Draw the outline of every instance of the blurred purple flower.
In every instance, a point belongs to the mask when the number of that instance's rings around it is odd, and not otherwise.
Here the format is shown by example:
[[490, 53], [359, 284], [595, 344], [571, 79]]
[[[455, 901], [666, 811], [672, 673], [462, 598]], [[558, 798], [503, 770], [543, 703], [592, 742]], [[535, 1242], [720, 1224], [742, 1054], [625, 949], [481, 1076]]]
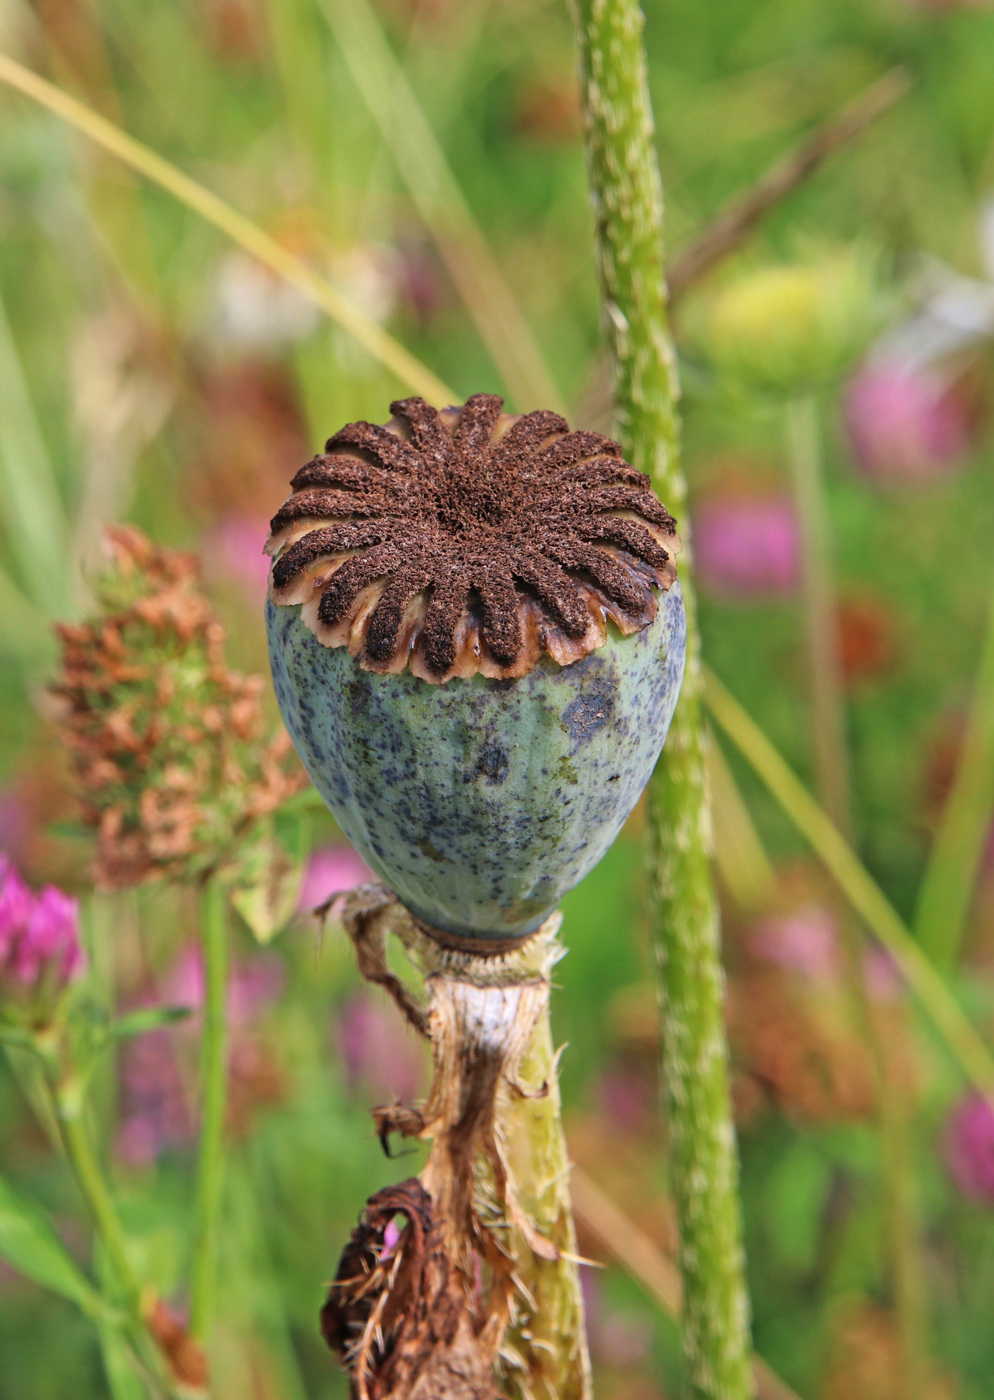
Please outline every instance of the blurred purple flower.
[[212, 577], [235, 579], [244, 589], [250, 603], [255, 607], [265, 595], [271, 560], [261, 552], [268, 534], [268, 520], [236, 512], [226, 516], [207, 531], [202, 542], [201, 551]]
[[700, 503], [693, 518], [694, 559], [697, 572], [704, 586], [715, 595], [731, 599], [748, 599], [760, 596], [785, 596], [794, 591], [799, 579], [800, 537], [793, 504], [788, 496], [772, 495], [752, 498], [715, 497]]
[[[753, 926], [748, 936], [749, 948], [759, 958], [802, 976], [815, 985], [827, 987], [840, 981], [843, 969], [837, 917], [829, 910], [812, 903], [786, 914], [765, 916]], [[870, 998], [876, 1001], [893, 1001], [901, 995], [903, 979], [892, 957], [882, 946], [873, 945], [866, 948], [862, 962], [865, 985]]]
[[14, 952], [16, 942], [26, 927], [32, 904], [32, 897], [29, 889], [15, 868], [5, 857], [0, 862], [0, 966], [5, 965]]
[[654, 1120], [657, 1107], [657, 1092], [650, 1076], [640, 1067], [619, 1067], [604, 1071], [596, 1086], [596, 1097], [599, 1108], [606, 1118], [620, 1129], [626, 1131], [636, 1131], [644, 1129]]
[[788, 970], [801, 973], [811, 981], [825, 983], [834, 980], [839, 970], [839, 960], [836, 919], [829, 911], [817, 905], [807, 905], [789, 914], [769, 916], [760, 920], [749, 933], [749, 945], [755, 955]]
[[899, 967], [887, 949], [878, 945], [867, 947], [863, 961], [865, 982], [868, 994], [874, 1000], [880, 1002], [896, 1001], [901, 997], [904, 987], [904, 979]]
[[398, 288], [402, 302], [406, 303], [423, 327], [429, 326], [444, 303], [446, 294], [446, 286], [436, 257], [432, 250], [423, 244], [407, 243], [400, 246], [398, 257], [397, 274]]
[[[282, 962], [276, 954], [260, 954], [249, 959], [234, 963], [229, 979], [227, 1002], [228, 1017], [233, 1027], [245, 1026], [258, 1018], [283, 993], [284, 975]], [[204, 998], [204, 970], [202, 949], [191, 943], [179, 956], [163, 985], [165, 1004], [185, 1006], [197, 1011], [202, 1007]]]
[[973, 1200], [994, 1205], [994, 1110], [986, 1099], [977, 1093], [964, 1098], [952, 1113], [946, 1130], [945, 1159], [950, 1173], [961, 1192]]
[[159, 1029], [136, 1038], [125, 1045], [120, 1057], [122, 1123], [117, 1140], [117, 1151], [124, 1162], [136, 1166], [151, 1165], [166, 1148], [179, 1146], [192, 1139], [194, 1132], [193, 1117], [188, 1103], [172, 1037], [166, 1029]]
[[14, 856], [21, 852], [30, 830], [30, 815], [23, 797], [14, 789], [8, 788], [0, 792], [0, 853], [5, 852], [9, 855]]
[[45, 886], [37, 895], [32, 893], [12, 864], [0, 856], [0, 979], [10, 991], [15, 987], [22, 993], [61, 990], [85, 971], [86, 957], [79, 938], [78, 902], [52, 885]]
[[348, 999], [339, 1013], [337, 1028], [338, 1045], [350, 1093], [365, 1089], [380, 1098], [408, 1102], [416, 1096], [423, 1082], [425, 1061], [421, 1045], [393, 1008], [376, 1002], [367, 993], [359, 992]]
[[317, 848], [309, 857], [302, 881], [298, 901], [299, 911], [308, 911], [322, 904], [334, 894], [349, 890], [355, 886], [375, 878], [373, 874], [350, 845], [344, 842]]
[[621, 1368], [638, 1364], [645, 1361], [652, 1344], [654, 1329], [651, 1319], [629, 1314], [606, 1306], [600, 1277], [593, 1269], [583, 1268], [580, 1275], [586, 1325], [592, 1359], [600, 1365]]
[[[120, 1058], [122, 1124], [116, 1144], [123, 1161], [136, 1166], [152, 1164], [166, 1148], [181, 1146], [194, 1136], [194, 1119], [187, 1097], [180, 1055], [196, 1028], [196, 1018], [189, 1019], [174, 1030], [153, 1030], [126, 1043]], [[233, 1083], [255, 1051], [255, 1041], [250, 1028], [283, 992], [284, 972], [280, 959], [275, 954], [262, 954], [234, 964], [228, 984], [227, 1011], [232, 1034], [230, 1065]], [[187, 1006], [196, 1012], [202, 1007], [204, 996], [203, 956], [199, 947], [191, 944], [182, 951], [156, 993], [142, 999], [142, 1004]]]
[[867, 364], [850, 382], [846, 392], [845, 419], [856, 463], [867, 476], [880, 480], [927, 481], [944, 475], [957, 466], [970, 444], [970, 427], [964, 407], [945, 381], [931, 370], [882, 361]]

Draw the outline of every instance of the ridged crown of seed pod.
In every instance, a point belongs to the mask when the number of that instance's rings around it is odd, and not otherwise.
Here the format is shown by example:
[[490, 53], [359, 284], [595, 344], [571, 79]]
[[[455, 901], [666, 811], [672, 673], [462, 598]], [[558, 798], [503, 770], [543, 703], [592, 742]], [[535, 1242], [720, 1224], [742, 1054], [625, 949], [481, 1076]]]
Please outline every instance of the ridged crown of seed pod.
[[326, 442], [326, 449], [293, 477], [293, 494], [273, 519], [266, 551], [274, 558], [269, 597], [280, 606], [301, 604], [301, 619], [325, 647], [347, 647], [363, 669], [384, 675], [409, 671], [433, 685], [475, 675], [508, 681], [528, 675], [544, 653], [564, 667], [604, 645], [610, 621], [626, 636], [645, 628], [657, 615], [657, 590], [671, 588], [679, 546], [673, 519], [654, 495], [648, 476], [623, 461], [618, 444], [595, 432], [571, 431], [564, 419], [548, 410], [509, 416], [496, 395], [475, 394], [462, 406], [437, 411], [419, 397], [394, 402], [389, 424], [349, 423]]

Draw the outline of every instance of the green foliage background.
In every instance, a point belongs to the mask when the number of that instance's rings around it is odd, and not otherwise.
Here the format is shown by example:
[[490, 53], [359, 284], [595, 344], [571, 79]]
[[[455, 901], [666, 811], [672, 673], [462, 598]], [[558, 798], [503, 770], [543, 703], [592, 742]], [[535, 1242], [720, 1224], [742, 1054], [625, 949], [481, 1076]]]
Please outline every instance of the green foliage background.
[[[220, 549], [218, 526], [234, 518], [264, 527], [296, 466], [344, 420], [382, 417], [401, 387], [325, 320], [294, 341], [247, 344], [216, 334], [217, 283], [230, 249], [193, 214], [132, 176], [20, 97], [3, 91], [0, 106], [0, 778], [30, 815], [19, 858], [28, 876], [86, 889], [86, 849], [50, 826], [67, 816], [40, 687], [55, 660], [49, 621], [83, 608], [95, 533], [105, 518], [133, 519], [161, 543], [204, 550], [207, 582], [228, 625], [234, 665], [265, 669], [260, 609]], [[701, 330], [711, 289], [745, 266], [799, 256], [810, 243], [860, 240], [878, 251], [892, 317], [900, 314], [915, 261], [923, 252], [979, 278], [979, 206], [994, 190], [994, 17], [986, 7], [893, 0], [648, 0], [647, 35], [671, 248], [679, 246], [805, 132], [894, 65], [906, 66], [914, 86], [898, 106], [774, 211], [731, 267], [687, 297], [680, 319], [687, 475], [697, 500], [727, 463], [786, 481], [781, 422], [768, 406], [726, 395], [710, 367]], [[332, 0], [9, 0], [0, 10], [0, 46], [85, 99], [295, 248], [366, 306], [461, 395], [504, 386], [444, 266], [445, 203], [426, 224], [355, 85]], [[285, 1087], [230, 1144], [224, 1216], [218, 1394], [298, 1400], [346, 1393], [315, 1332], [321, 1289], [365, 1197], [417, 1165], [386, 1162], [372, 1136], [369, 1093], [350, 1091], [336, 1047], [335, 1016], [357, 979], [339, 933], [300, 921], [278, 939], [287, 987], [266, 1023]], [[574, 419], [599, 427], [597, 302], [567, 11], [548, 0], [379, 0], [378, 15]], [[994, 498], [990, 433], [980, 433], [962, 470], [929, 487], [876, 489], [853, 469], [833, 384], [820, 397], [840, 591], [881, 604], [890, 620], [893, 664], [849, 694], [857, 849], [898, 909], [910, 919], [929, 847], [929, 758], [968, 700], [991, 594]], [[866, 1120], [811, 1121], [778, 1102], [741, 1123], [744, 1203], [757, 1349], [804, 1397], [831, 1396], [841, 1317], [856, 1299], [889, 1308], [878, 1134]], [[583, 1164], [609, 1181], [621, 1155], [638, 1163], [625, 1210], [650, 1224], [666, 1186], [661, 1128], [650, 1118], [615, 1139], [605, 1104], [613, 1073], [650, 1074], [633, 1028], [651, 997], [637, 815], [611, 854], [565, 904], [567, 945], [555, 1010], [567, 1104], [579, 1141], [602, 1140]], [[994, 1210], [958, 1198], [943, 1168], [943, 1121], [961, 1086], [929, 1036], [912, 1032], [918, 1081], [913, 1152], [932, 1325], [928, 1346], [958, 1396], [990, 1396], [993, 1365]], [[706, 658], [807, 781], [811, 764], [797, 600], [729, 604], [702, 592]], [[108, 1395], [94, 1330], [75, 1305], [0, 1273], [0, 1398]], [[194, 919], [181, 894], [156, 889], [90, 901], [96, 974], [107, 1001], [162, 973]], [[0, 1065], [0, 1169], [46, 1205], [81, 1262], [90, 1264], [78, 1200], [29, 1109], [30, 1087], [15, 1053]], [[167, 1294], [181, 1278], [191, 1159], [176, 1149], [142, 1172], [115, 1166], [126, 1218]], [[607, 1397], [681, 1395], [676, 1333], [617, 1267], [600, 1282], [609, 1314], [652, 1326], [650, 1350], [631, 1362], [603, 1361], [598, 1382]], [[981, 1029], [991, 1030], [994, 912], [984, 868], [957, 985]], [[778, 872], [814, 881], [801, 842], [734, 755], [731, 765]], [[97, 1089], [108, 1143], [119, 1112], [113, 1064], [105, 1063]], [[985, 351], [971, 367], [981, 406], [991, 403], [991, 362]], [[745, 912], [727, 902], [732, 978]], [[330, 821], [316, 817], [314, 844], [336, 839]]]

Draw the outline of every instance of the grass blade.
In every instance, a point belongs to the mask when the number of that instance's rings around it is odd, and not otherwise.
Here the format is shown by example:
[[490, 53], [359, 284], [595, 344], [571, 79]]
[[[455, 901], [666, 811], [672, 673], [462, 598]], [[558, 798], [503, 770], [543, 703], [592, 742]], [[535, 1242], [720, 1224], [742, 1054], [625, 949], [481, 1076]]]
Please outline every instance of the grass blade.
[[[577, 1220], [660, 1307], [663, 1312], [675, 1319], [679, 1317], [682, 1307], [682, 1281], [679, 1269], [659, 1248], [653, 1239], [640, 1228], [587, 1173], [574, 1165], [571, 1175], [571, 1188]], [[757, 1400], [798, 1400], [796, 1393], [754, 1352], [753, 1371]]]
[[98, 1317], [107, 1311], [107, 1306], [98, 1292], [82, 1273], [58, 1237], [42, 1209], [33, 1202], [22, 1196], [0, 1177], [0, 1255], [25, 1276], [75, 1303], [90, 1317]]
[[986, 839], [994, 810], [994, 601], [984, 641], [964, 741], [951, 792], [947, 800], [919, 895], [914, 924], [915, 935], [927, 955], [944, 971], [955, 966], [962, 943], [965, 924]]
[[0, 54], [0, 80], [41, 104], [205, 219], [279, 276], [298, 288], [409, 388], [439, 406], [458, 401], [458, 396], [386, 331], [357, 308], [332, 285], [245, 216], [226, 203], [221, 198], [111, 122], [5, 54]]
[[721, 747], [710, 736], [707, 751], [707, 773], [712, 795], [715, 855], [719, 873], [730, 895], [741, 910], [753, 913], [766, 909], [773, 903], [776, 893], [775, 872]]
[[421, 216], [435, 240], [481, 338], [520, 410], [544, 407], [562, 411], [562, 401], [523, 316], [484, 237], [472, 215], [426, 117], [367, 0], [319, 0], [362, 97], [392, 151], [398, 169]]
[[42, 437], [5, 308], [0, 300], [0, 498], [10, 551], [32, 604], [49, 617], [64, 613], [68, 597], [68, 526], [46, 445]]
[[994, 1059], [944, 981], [842, 835], [745, 710], [713, 674], [706, 671], [705, 701], [713, 718], [758, 775], [795, 827], [803, 834], [854, 909], [891, 954], [920, 1003], [970, 1081], [994, 1103]]

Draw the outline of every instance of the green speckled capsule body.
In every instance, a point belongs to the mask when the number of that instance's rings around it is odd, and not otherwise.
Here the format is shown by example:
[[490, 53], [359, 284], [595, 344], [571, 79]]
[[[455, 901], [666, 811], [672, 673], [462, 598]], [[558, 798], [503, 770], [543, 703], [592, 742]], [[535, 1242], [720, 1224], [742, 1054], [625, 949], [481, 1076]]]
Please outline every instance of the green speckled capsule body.
[[659, 595], [656, 618], [642, 630], [624, 638], [613, 629], [604, 646], [563, 668], [547, 656], [518, 680], [454, 679], [443, 686], [429, 684], [407, 671], [385, 676], [362, 669], [345, 647], [324, 647], [300, 619], [300, 607], [267, 604], [267, 627], [274, 684], [283, 719], [312, 781], [356, 850], [416, 917], [444, 933], [476, 939], [514, 939], [531, 934], [604, 855], [643, 791], [664, 743], [683, 677], [686, 631], [679, 583]]

